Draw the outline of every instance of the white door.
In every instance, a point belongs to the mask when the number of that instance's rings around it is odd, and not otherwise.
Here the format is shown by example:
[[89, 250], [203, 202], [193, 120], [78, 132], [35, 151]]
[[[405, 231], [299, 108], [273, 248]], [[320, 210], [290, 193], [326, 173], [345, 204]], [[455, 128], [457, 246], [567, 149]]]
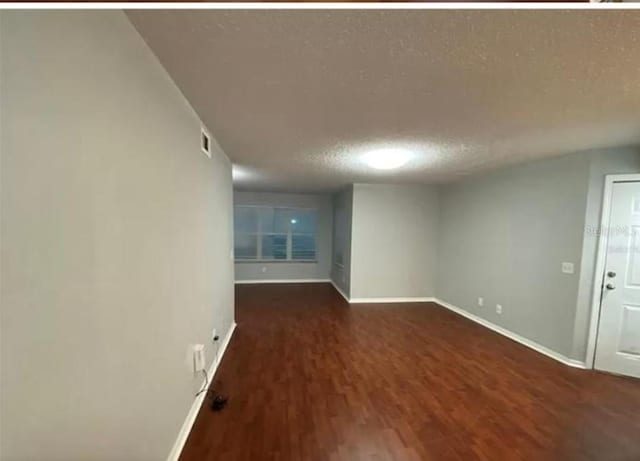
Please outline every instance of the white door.
[[595, 368], [613, 373], [632, 376], [640, 378], [640, 182], [618, 182], [613, 184], [610, 208], [610, 220], [608, 228], [605, 269], [595, 360]]

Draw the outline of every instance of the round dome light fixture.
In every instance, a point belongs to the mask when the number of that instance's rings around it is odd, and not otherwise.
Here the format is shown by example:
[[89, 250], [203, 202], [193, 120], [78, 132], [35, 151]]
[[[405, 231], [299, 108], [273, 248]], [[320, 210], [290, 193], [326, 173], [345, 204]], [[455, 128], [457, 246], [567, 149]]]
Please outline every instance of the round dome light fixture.
[[362, 156], [362, 161], [372, 168], [380, 170], [390, 170], [399, 168], [405, 165], [413, 156], [411, 152], [407, 150], [398, 148], [386, 148], [382, 149], [378, 149], [370, 151]]

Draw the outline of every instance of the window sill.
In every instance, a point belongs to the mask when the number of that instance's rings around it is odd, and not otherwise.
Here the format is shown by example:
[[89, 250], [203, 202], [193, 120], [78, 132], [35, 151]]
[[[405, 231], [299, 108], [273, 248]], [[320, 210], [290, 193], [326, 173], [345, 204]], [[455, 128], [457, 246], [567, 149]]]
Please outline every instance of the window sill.
[[233, 263], [247, 264], [245, 263], [254, 264], [267, 264], [272, 263], [283, 264], [295, 264], [299, 263], [306, 264], [317, 264], [318, 260], [285, 260], [263, 259], [235, 259]]

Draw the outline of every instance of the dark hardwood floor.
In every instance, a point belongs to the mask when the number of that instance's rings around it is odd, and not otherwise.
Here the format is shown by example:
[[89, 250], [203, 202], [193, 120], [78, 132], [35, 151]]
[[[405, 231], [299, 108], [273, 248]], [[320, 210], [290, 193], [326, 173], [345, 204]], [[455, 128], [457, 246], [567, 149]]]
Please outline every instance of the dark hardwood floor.
[[227, 408], [216, 414], [204, 405], [184, 449], [181, 461], [200, 460], [530, 460], [640, 460], [640, 380], [567, 367], [432, 303], [349, 306], [329, 284], [301, 284], [297, 285], [242, 285], [237, 287], [236, 316], [238, 326], [216, 377], [220, 388], [231, 397]]

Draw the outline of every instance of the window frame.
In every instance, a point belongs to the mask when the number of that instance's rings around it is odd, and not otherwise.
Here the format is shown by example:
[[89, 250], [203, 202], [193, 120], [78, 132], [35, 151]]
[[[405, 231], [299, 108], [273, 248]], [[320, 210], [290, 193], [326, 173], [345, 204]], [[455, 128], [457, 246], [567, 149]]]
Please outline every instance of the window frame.
[[[257, 230], [254, 232], [237, 232], [246, 236], [255, 236], [256, 240], [256, 258], [236, 258], [235, 249], [235, 238], [236, 234], [235, 223], [233, 228], [234, 242], [234, 263], [317, 263], [318, 250], [317, 246], [318, 242], [318, 208], [312, 207], [279, 206], [263, 205], [255, 205], [233, 204], [235, 220], [235, 208], [247, 208], [264, 209], [279, 210], [311, 211], [315, 213], [316, 221], [316, 225], [313, 233], [303, 232], [292, 232], [291, 225], [287, 225], [286, 242], [286, 259], [270, 259], [262, 257], [263, 236], [286, 235], [282, 232], [262, 232], [260, 218], [257, 219]], [[293, 247], [293, 235], [311, 236], [314, 240], [314, 250], [315, 258], [311, 259], [292, 259]]]

